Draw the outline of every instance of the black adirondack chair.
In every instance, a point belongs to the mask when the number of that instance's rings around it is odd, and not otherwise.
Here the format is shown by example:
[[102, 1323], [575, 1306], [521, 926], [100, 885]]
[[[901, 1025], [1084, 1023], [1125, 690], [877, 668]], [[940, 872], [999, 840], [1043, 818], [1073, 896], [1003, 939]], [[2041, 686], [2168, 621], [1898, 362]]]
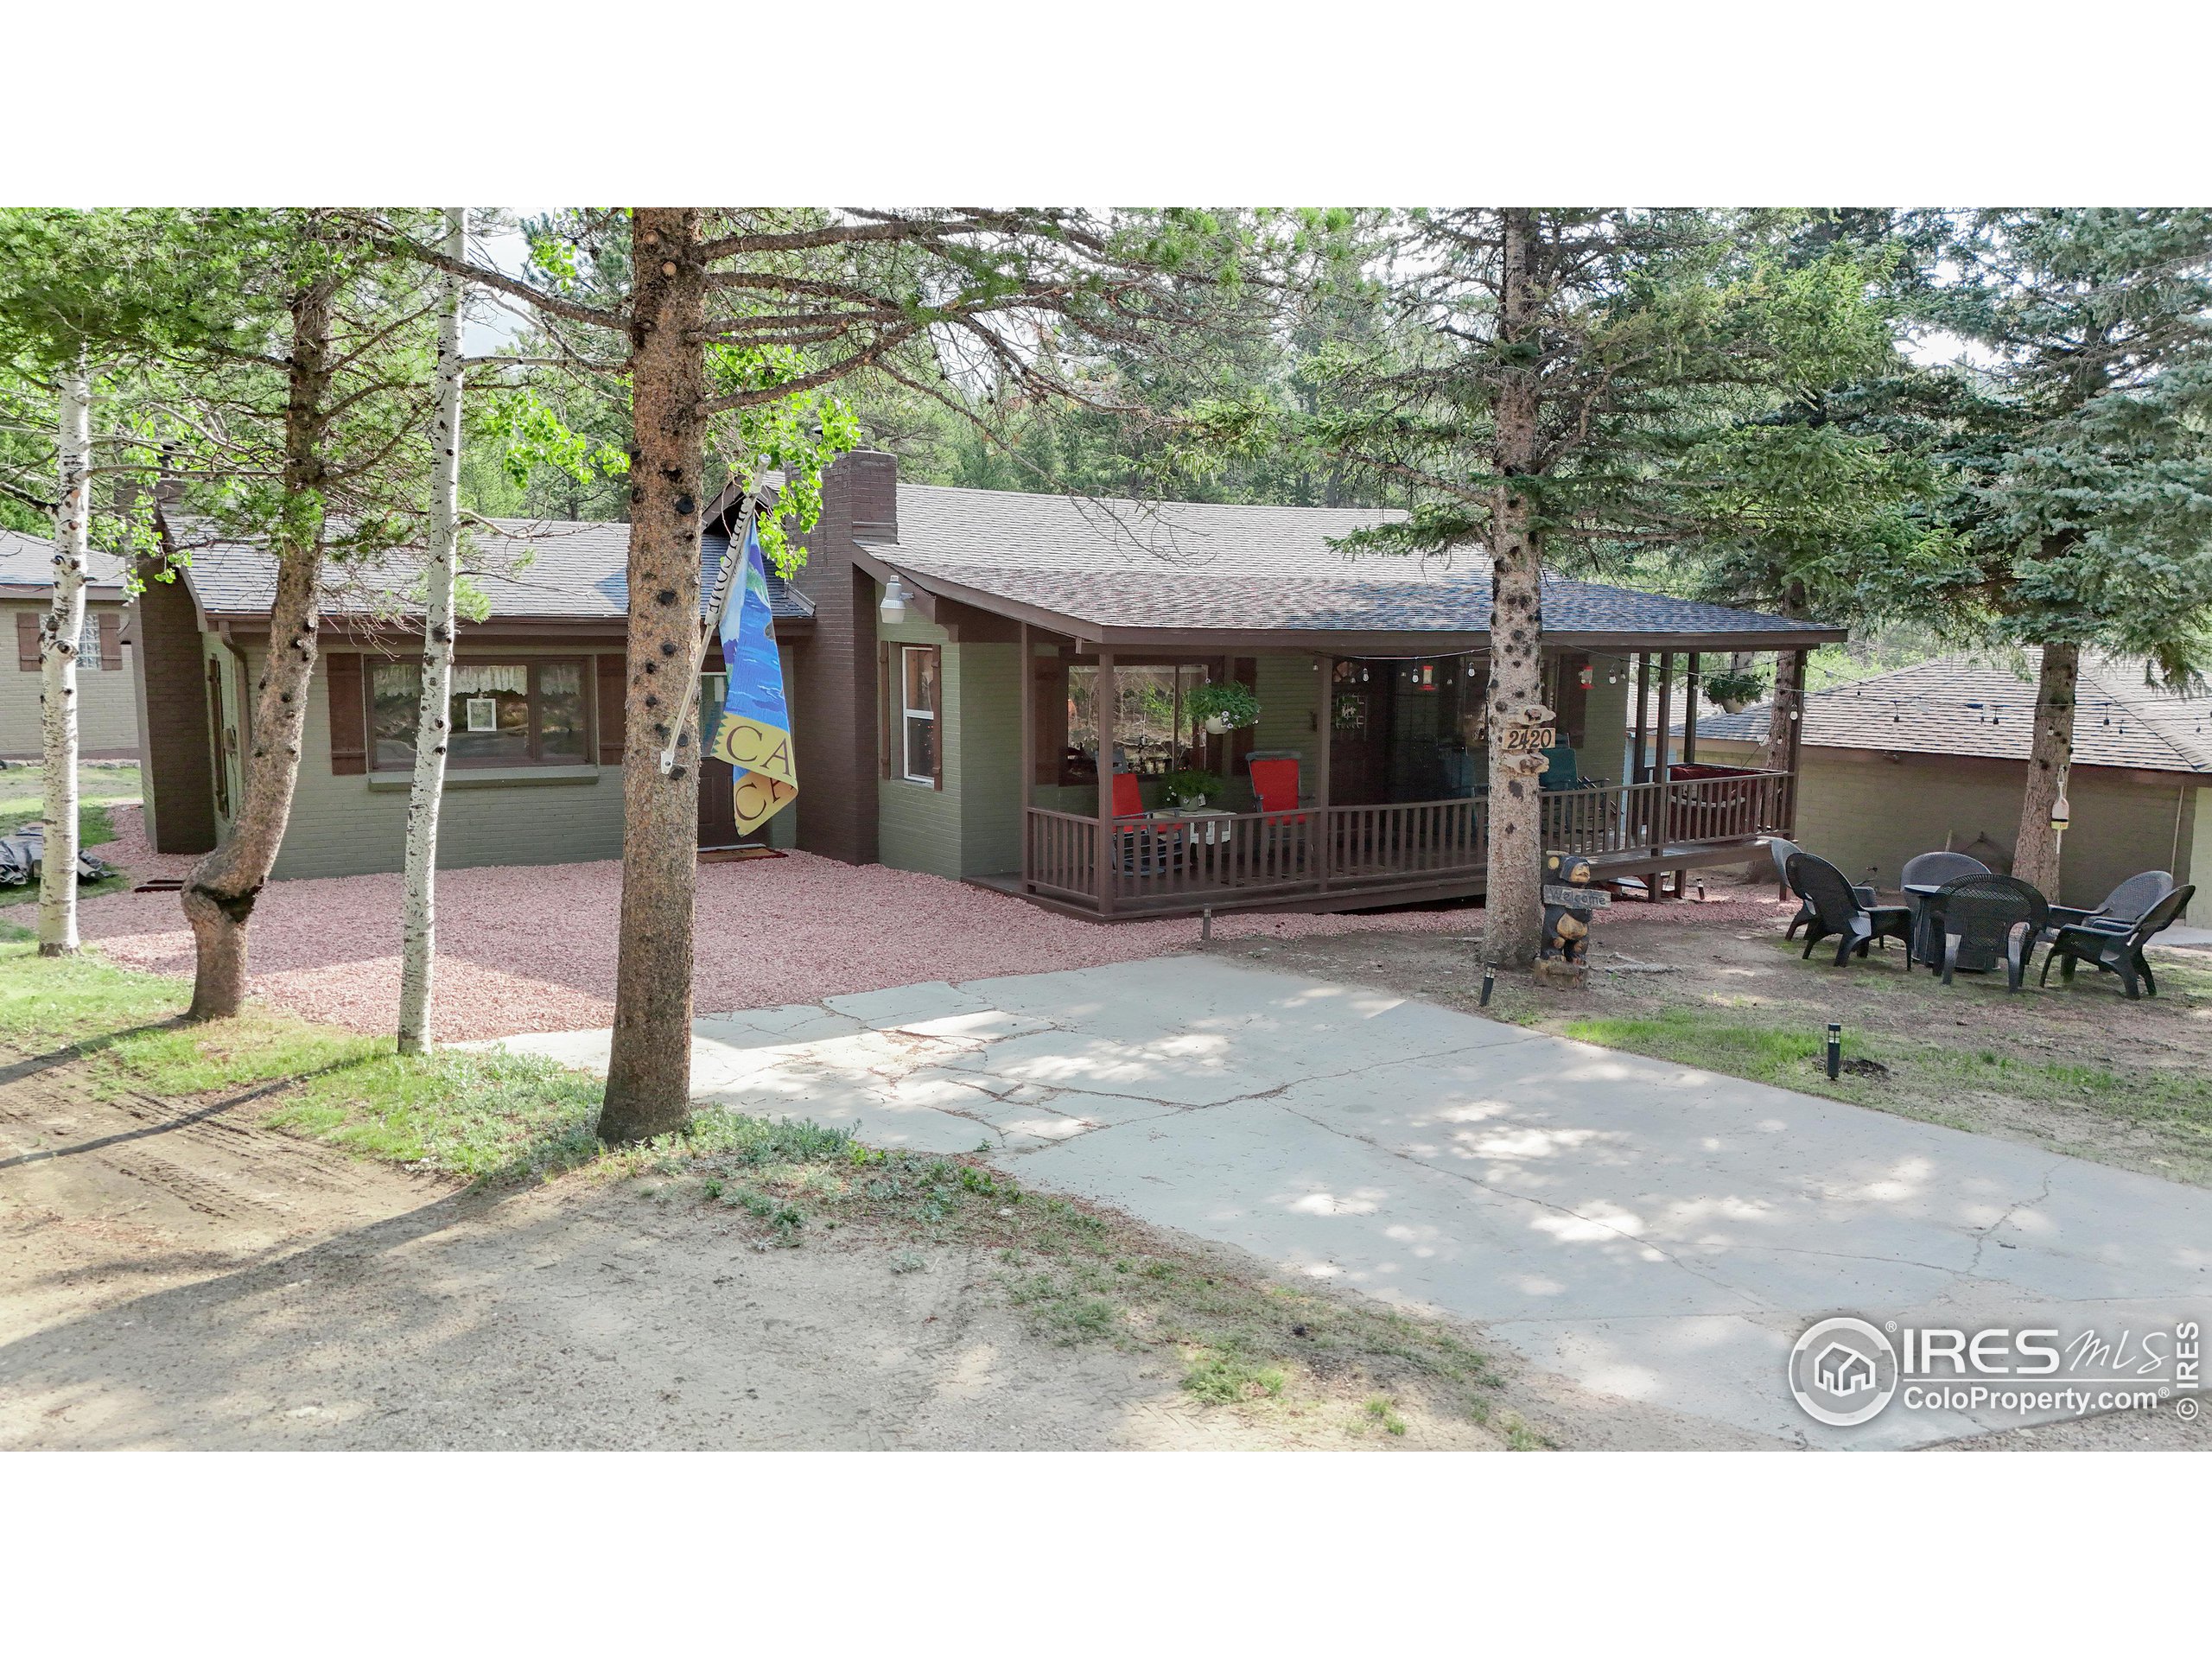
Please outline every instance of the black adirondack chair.
[[[1802, 850], [1796, 843], [1778, 836], [1769, 838], [1768, 845], [1777, 880], [1783, 889], [1781, 896], [1787, 897], [1793, 892], [1788, 880], [1787, 861]], [[1785, 939], [1794, 939], [1797, 929], [1812, 922], [1816, 915], [1811, 905], [1801, 897], [1800, 907], [1785, 931]], [[1853, 889], [1864, 906], [1874, 906], [1878, 902], [1877, 892], [1872, 886], [1854, 885]]]
[[2127, 998], [2139, 1001], [2145, 988], [2156, 996], [2158, 987], [2143, 949], [2148, 940], [2173, 924], [2187, 906], [2196, 889], [2190, 885], [2167, 893], [2125, 932], [2082, 924], [2060, 927], [2046, 956], [2040, 982], [2046, 984], [2053, 961], [2061, 963], [2063, 981], [2070, 985], [2077, 962], [2088, 962], [2100, 971], [2117, 973]]
[[2010, 992], [2020, 991], [2033, 949], [2048, 923], [2050, 906], [2041, 893], [2027, 882], [2000, 874], [1968, 874], [1946, 883], [1925, 905], [1929, 925], [1942, 942], [1942, 979], [1950, 985], [1955, 970], [1986, 971], [2004, 962]]
[[1789, 885], [1812, 912], [1802, 958], [1808, 959], [1814, 945], [1829, 936], [1840, 936], [1834, 965], [1844, 966], [1854, 950], [1863, 957], [1874, 939], [1894, 938], [1910, 945], [1911, 912], [1904, 906], [1866, 905], [1842, 873], [1827, 861], [1801, 851], [1790, 856], [1786, 866]]
[[2054, 905], [2050, 907], [2053, 929], [2068, 925], [2088, 925], [2105, 931], [2125, 932], [2133, 927], [2150, 908], [2174, 889], [2172, 875], [2164, 871], [2148, 871], [2129, 877], [2113, 890], [2094, 911]]

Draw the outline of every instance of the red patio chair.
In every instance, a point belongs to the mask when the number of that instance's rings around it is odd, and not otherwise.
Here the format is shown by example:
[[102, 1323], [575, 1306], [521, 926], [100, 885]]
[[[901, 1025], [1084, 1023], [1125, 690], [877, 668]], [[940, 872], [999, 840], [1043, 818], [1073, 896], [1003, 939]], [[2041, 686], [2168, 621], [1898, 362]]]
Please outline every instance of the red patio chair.
[[1142, 804], [1139, 779], [1135, 774], [1118, 772], [1112, 776], [1112, 811], [1116, 819], [1143, 817], [1146, 810]]
[[1293, 758], [1252, 759], [1249, 764], [1249, 778], [1262, 812], [1287, 823], [1303, 823], [1306, 816], [1296, 810], [1300, 806], [1299, 760]]
[[1125, 874], [1159, 874], [1180, 866], [1185, 855], [1185, 830], [1181, 825], [1147, 823], [1138, 776], [1128, 772], [1113, 773], [1111, 806], [1116, 826], [1114, 855]]

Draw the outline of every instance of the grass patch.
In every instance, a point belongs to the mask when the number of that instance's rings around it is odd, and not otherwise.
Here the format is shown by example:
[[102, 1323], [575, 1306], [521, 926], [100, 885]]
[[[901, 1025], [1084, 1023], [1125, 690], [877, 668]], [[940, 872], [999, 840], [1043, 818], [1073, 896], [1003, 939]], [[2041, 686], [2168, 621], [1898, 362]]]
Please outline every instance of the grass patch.
[[367, 1038], [256, 1005], [234, 1020], [185, 1025], [190, 988], [187, 981], [120, 969], [92, 954], [41, 961], [30, 944], [0, 943], [0, 1041], [22, 1052], [81, 1059], [95, 1089], [131, 1089], [164, 1096], [193, 1098], [264, 1085], [283, 1085], [274, 1122], [373, 1156], [480, 1180], [573, 1168], [601, 1154], [588, 1129], [597, 1112], [599, 1086], [590, 1079], [537, 1058], [493, 1053], [445, 1052], [427, 1058], [400, 1058], [391, 1039]]
[[1951, 1121], [1942, 1107], [1964, 1091], [1999, 1096], [2043, 1107], [2084, 1107], [2116, 1122], [2155, 1130], [2184, 1155], [2212, 1155], [2212, 1074], [2177, 1067], [2101, 1065], [2038, 1059], [1997, 1047], [1947, 1046], [1855, 1027], [1846, 1033], [1846, 1059], [1874, 1059], [1889, 1073], [1875, 1082], [1848, 1075], [1831, 1082], [1825, 1075], [1825, 1026], [1801, 1007], [1738, 1000], [1723, 1007], [1681, 1004], [1634, 1016], [1574, 1018], [1560, 1023], [1562, 1034], [1584, 1041], [1813, 1094]]

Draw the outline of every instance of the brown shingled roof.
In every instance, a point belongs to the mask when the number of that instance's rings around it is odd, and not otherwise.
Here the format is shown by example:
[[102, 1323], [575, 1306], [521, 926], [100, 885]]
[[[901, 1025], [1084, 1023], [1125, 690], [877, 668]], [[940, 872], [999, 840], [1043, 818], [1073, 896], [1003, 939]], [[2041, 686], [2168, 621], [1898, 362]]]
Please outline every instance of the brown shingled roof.
[[[2037, 686], [2005, 668], [1961, 658], [1943, 658], [1813, 694], [1807, 701], [1802, 741], [1809, 746], [2026, 760]], [[2076, 764], [2212, 775], [2212, 697], [2187, 697], [2145, 685], [2140, 661], [2084, 657], [2077, 693], [2074, 754]], [[1767, 730], [1770, 706], [1764, 703], [1733, 715], [1700, 709], [1700, 739], [1757, 742]], [[2031, 652], [2026, 670], [2032, 676], [2039, 664]]]

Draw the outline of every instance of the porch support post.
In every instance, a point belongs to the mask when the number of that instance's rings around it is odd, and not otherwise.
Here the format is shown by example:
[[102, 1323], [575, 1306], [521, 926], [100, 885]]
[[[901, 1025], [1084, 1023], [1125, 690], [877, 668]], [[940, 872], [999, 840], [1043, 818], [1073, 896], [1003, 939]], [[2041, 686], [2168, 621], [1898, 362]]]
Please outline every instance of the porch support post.
[[1796, 830], [1796, 812], [1803, 734], [1808, 651], [1801, 647], [1793, 652], [1793, 675], [1796, 689], [1796, 717], [1790, 721], [1786, 753], [1787, 778], [1783, 785], [1784, 804], [1781, 815], [1785, 839], [1795, 839]]
[[1032, 865], [1030, 817], [1037, 769], [1035, 718], [1035, 662], [1030, 625], [1024, 620], [1018, 626], [1019, 671], [1017, 693], [1020, 700], [1017, 798], [1017, 830], [1019, 837], [1020, 877], [1024, 892], [1031, 891]]
[[[1672, 677], [1675, 652], [1661, 653], [1658, 702], [1655, 736], [1656, 759], [1654, 777], [1659, 785], [1653, 817], [1653, 846], [1655, 854], [1662, 852], [1669, 841], [1670, 828], [1670, 735], [1672, 702]], [[1651, 891], [1656, 899], [1665, 880], [1665, 874], [1655, 869]]]
[[1330, 813], [1333, 718], [1333, 671], [1335, 658], [1322, 653], [1315, 658], [1318, 683], [1316, 694], [1316, 758], [1313, 771], [1315, 804], [1313, 821], [1318, 826], [1319, 852], [1313, 862], [1320, 892], [1329, 889], [1332, 852]]
[[1629, 783], [1643, 783], [1649, 730], [1649, 696], [1651, 663], [1649, 653], [1639, 652], [1637, 656], [1636, 690], [1635, 749]]
[[1097, 849], [1096, 862], [1098, 907], [1102, 914], [1112, 912], [1115, 883], [1112, 862], [1115, 848], [1113, 824], [1114, 742], [1117, 700], [1114, 652], [1102, 644], [1099, 650], [1094, 697], [1094, 715], [1097, 736]]
[[1695, 763], [1696, 758], [1700, 683], [1701, 653], [1692, 652], [1688, 656], [1686, 683], [1685, 733], [1681, 760], [1685, 764]]

